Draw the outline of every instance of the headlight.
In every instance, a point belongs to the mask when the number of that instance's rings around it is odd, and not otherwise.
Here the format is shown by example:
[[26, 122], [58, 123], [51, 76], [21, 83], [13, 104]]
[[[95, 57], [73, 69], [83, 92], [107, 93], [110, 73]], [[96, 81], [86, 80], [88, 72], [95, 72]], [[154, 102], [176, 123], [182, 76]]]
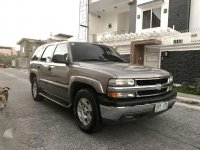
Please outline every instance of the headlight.
[[170, 76], [168, 79], [169, 83], [173, 82], [173, 76]]
[[133, 86], [135, 83], [134, 79], [110, 79], [108, 83], [109, 86]]

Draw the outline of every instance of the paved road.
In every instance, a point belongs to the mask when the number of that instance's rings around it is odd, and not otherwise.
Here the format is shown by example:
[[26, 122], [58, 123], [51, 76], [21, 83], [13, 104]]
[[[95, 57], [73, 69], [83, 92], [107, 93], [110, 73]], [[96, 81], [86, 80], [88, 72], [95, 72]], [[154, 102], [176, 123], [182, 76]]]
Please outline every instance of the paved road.
[[11, 88], [9, 100], [7, 108], [0, 112], [0, 150], [22, 150], [35, 149], [39, 150], [48, 149], [52, 150], [85, 149], [103, 150], [112, 149], [122, 149], [147, 150], [200, 150], [200, 109], [197, 107], [191, 108], [187, 105], [176, 104], [174, 108], [163, 114], [150, 119], [142, 120], [126, 124], [105, 126], [103, 130], [97, 133], [90, 135], [85, 134], [79, 130], [71, 112], [46, 100], [42, 102], [33, 102], [30, 91], [30, 84], [28, 80], [28, 73], [21, 70], [11, 69], [0, 69], [0, 86], [8, 86]]

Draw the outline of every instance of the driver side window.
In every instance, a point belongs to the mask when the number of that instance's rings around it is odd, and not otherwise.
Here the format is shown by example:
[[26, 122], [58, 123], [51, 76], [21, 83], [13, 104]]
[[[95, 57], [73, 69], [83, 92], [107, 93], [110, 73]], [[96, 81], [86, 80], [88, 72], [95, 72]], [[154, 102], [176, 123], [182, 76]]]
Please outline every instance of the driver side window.
[[53, 62], [59, 62], [57, 63], [61, 62], [59, 63], [64, 62], [65, 62], [65, 60], [68, 54], [67, 44], [65, 43], [61, 43], [63, 44], [58, 44], [54, 53]]
[[53, 53], [55, 49], [55, 45], [50, 45], [48, 46], [47, 46], [41, 58], [41, 61], [45, 61], [45, 63], [48, 59], [52, 58]]

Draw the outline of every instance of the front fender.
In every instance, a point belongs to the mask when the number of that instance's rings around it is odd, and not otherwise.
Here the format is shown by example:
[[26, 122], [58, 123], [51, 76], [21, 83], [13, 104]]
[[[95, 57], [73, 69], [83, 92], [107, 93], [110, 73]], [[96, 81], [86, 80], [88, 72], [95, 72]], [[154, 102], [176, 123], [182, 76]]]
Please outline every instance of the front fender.
[[105, 92], [103, 88], [101, 83], [97, 80], [87, 77], [81, 76], [73, 76], [70, 78], [69, 87], [69, 92], [70, 90], [71, 85], [75, 82], [79, 82], [90, 85], [91, 86], [95, 89], [97, 93], [104, 94]]

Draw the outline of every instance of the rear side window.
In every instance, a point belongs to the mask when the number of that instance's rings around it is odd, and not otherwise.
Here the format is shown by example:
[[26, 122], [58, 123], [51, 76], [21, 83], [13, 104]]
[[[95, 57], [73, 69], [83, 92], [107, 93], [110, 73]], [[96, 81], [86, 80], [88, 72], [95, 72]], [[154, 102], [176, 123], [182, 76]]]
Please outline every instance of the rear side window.
[[41, 61], [47, 61], [47, 58], [52, 58], [53, 53], [55, 49], [55, 45], [51, 45], [47, 46], [47, 47], [44, 52], [42, 56]]
[[32, 57], [32, 60], [39, 60], [41, 57], [44, 51], [44, 46], [39, 46], [41, 47], [38, 47]]

